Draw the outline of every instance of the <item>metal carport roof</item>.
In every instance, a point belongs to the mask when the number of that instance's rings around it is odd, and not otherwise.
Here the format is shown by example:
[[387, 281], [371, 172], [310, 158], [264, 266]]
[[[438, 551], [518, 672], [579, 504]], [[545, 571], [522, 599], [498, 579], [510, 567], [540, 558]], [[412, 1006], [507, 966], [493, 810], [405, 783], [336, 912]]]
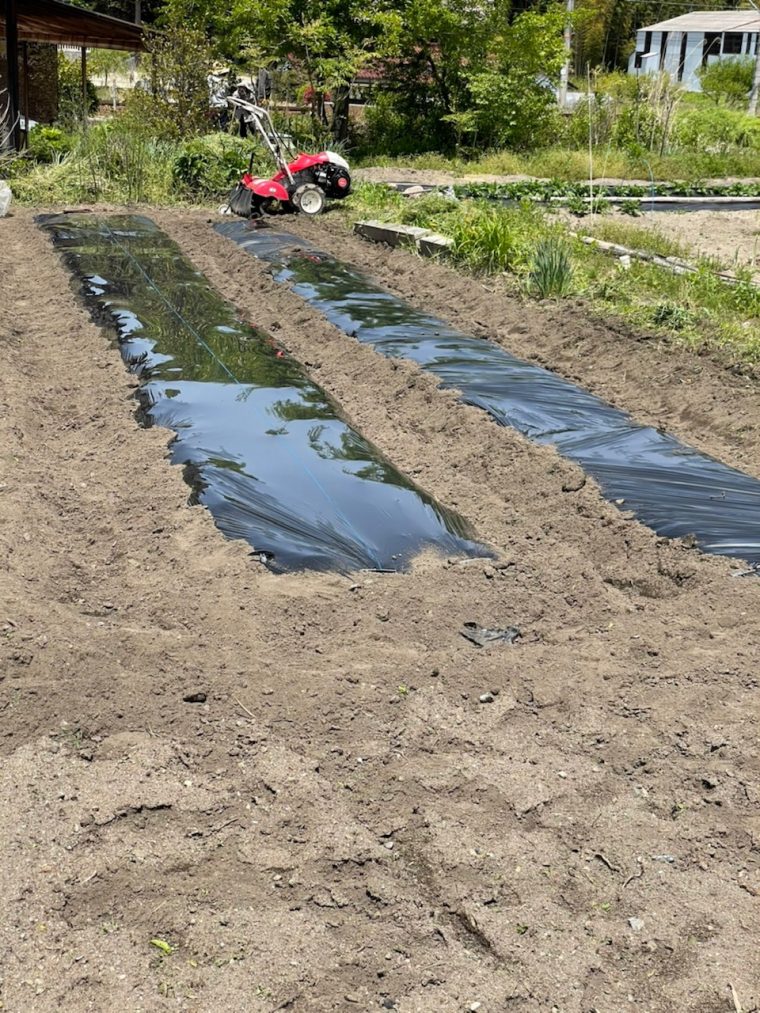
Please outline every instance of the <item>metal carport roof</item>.
[[5, 4], [0, 4], [0, 30], [5, 36], [9, 12], [12, 21], [14, 7], [18, 42], [41, 42], [132, 51], [141, 51], [144, 47], [143, 35], [141, 26], [79, 8], [57, 0], [16, 0], [10, 3], [6, 0]]

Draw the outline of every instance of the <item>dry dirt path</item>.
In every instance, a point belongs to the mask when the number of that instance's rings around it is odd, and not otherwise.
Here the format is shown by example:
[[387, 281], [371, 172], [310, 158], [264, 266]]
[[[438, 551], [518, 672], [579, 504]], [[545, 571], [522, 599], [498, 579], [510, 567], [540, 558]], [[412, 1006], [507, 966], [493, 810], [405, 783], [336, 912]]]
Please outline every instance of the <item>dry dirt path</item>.
[[[244, 545], [225, 542], [166, 459], [167, 432], [137, 428], [132, 384], [107, 336], [88, 320], [45, 236], [22, 211], [0, 223], [0, 472], [0, 750], [1, 999], [4, 1010], [372, 1011], [547, 1010], [731, 1011], [730, 981], [748, 1009], [760, 999], [757, 955], [760, 825], [756, 707], [760, 585], [730, 576], [731, 565], [661, 541], [605, 503], [575, 468], [434, 389], [429, 377], [350, 342], [193, 215], [156, 215], [217, 287], [304, 361], [364, 433], [439, 500], [459, 509], [498, 552], [497, 564], [422, 559], [410, 575], [270, 575], [251, 560]], [[478, 651], [456, 633], [467, 619], [521, 626], [523, 639], [513, 648]], [[166, 957], [149, 940], [167, 940], [175, 949]]]

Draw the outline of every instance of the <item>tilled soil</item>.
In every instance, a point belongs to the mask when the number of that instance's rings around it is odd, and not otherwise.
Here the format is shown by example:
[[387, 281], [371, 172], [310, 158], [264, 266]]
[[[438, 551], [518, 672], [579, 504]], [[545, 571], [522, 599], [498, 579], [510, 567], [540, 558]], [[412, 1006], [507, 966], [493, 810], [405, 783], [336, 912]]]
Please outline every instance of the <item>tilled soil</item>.
[[[756, 708], [759, 583], [734, 576], [737, 566], [661, 540], [605, 502], [577, 468], [459, 403], [411, 365], [385, 360], [334, 329], [195, 214], [155, 214], [221, 292], [301, 359], [359, 429], [432, 495], [463, 513], [498, 554], [494, 562], [421, 558], [408, 575], [270, 575], [237, 543], [226, 542], [165, 457], [169, 433], [137, 427], [133, 384], [108, 336], [89, 321], [46, 237], [20, 212], [1, 223], [2, 343], [0, 494], [2, 580], [0, 830], [2, 1001], [4, 1010], [370, 1011], [557, 1010], [566, 1013], [735, 1009], [731, 986], [747, 1011], [760, 1002], [757, 948], [760, 826]], [[361, 261], [397, 286], [461, 323], [474, 311], [455, 289], [433, 296], [452, 272], [375, 250]], [[466, 620], [521, 627], [518, 644], [479, 650], [458, 634]], [[694, 422], [694, 438], [739, 457], [749, 450], [720, 429], [713, 401]], [[478, 289], [480, 324], [507, 340], [506, 297]], [[325, 221], [303, 228], [350, 258], [360, 249]], [[515, 304], [515, 313], [538, 334], [544, 311]], [[677, 401], [675, 360], [665, 357], [661, 382]], [[624, 355], [631, 338], [614, 332], [606, 340]], [[709, 386], [705, 362], [692, 383]], [[657, 396], [642, 379], [641, 404]], [[716, 367], [715, 402], [726, 393]]]

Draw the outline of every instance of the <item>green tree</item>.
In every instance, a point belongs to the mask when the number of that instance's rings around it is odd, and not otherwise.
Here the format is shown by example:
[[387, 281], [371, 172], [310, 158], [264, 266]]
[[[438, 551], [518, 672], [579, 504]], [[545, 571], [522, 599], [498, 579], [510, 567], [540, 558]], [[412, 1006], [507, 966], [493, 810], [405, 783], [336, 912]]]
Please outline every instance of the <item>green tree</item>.
[[207, 76], [214, 57], [214, 48], [204, 32], [175, 18], [169, 18], [160, 27], [149, 30], [147, 34], [147, 50], [140, 66], [147, 82], [146, 89], [135, 89], [127, 104], [127, 113], [135, 130], [147, 132], [159, 137], [170, 138], [186, 137], [205, 132], [209, 124], [209, 97]]
[[81, 65], [78, 59], [72, 60], [62, 52], [58, 52], [58, 59], [59, 121], [68, 128], [82, 121], [84, 114], [90, 115], [96, 111], [98, 106], [98, 97], [94, 84], [87, 78], [85, 84], [85, 95], [83, 104]]
[[482, 67], [468, 72], [468, 83], [472, 98], [473, 124], [478, 134], [487, 144], [523, 148], [546, 143], [557, 119], [556, 97], [552, 86], [556, 83], [565, 57], [563, 33], [567, 15], [563, 7], [554, 7], [544, 12], [527, 11], [519, 15], [506, 29], [491, 40], [489, 52]]
[[[314, 120], [321, 125], [329, 123], [334, 137], [345, 138], [348, 132], [349, 87], [359, 69], [377, 48], [378, 41], [389, 24], [386, 10], [369, 6], [362, 0], [237, 0], [232, 9], [232, 20], [236, 34], [254, 40], [259, 50], [270, 59], [295, 60], [302, 70]], [[331, 114], [328, 119], [326, 100], [331, 97]]]
[[87, 60], [88, 69], [94, 75], [103, 77], [106, 85], [108, 84], [108, 77], [127, 72], [130, 58], [129, 54], [121, 51], [106, 49], [94, 49], [88, 51]]

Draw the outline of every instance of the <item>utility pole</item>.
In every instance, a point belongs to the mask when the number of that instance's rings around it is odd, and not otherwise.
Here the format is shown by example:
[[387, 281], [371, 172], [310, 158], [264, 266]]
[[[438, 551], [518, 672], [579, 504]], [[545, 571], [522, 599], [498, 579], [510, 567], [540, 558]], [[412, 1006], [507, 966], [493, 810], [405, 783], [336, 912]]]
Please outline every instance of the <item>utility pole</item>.
[[572, 54], [572, 16], [575, 4], [575, 0], [566, 0], [567, 17], [564, 32], [565, 61], [560, 73], [560, 82], [558, 98], [558, 104], [561, 112], [565, 110], [567, 102], [567, 95], [570, 71], [570, 66]]

